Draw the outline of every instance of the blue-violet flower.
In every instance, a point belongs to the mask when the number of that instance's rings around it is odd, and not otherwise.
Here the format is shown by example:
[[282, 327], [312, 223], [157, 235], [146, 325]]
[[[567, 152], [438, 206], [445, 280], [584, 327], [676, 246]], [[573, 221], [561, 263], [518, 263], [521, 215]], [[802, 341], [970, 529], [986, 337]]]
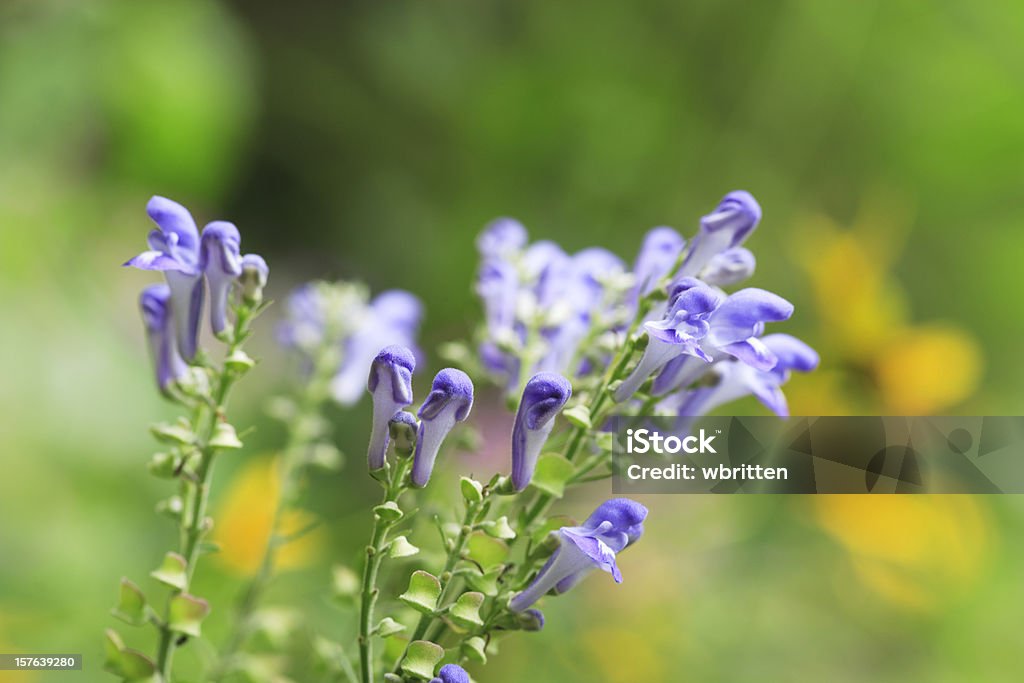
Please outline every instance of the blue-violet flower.
[[554, 418], [572, 395], [571, 383], [559, 374], [542, 372], [535, 375], [526, 383], [516, 416], [512, 434], [512, 469], [511, 480], [516, 491], [522, 491], [527, 487], [533, 475], [539, 455], [554, 425]]
[[368, 466], [371, 471], [384, 467], [389, 439], [389, 422], [405, 407], [413, 403], [412, 376], [417, 362], [412, 351], [403, 346], [391, 345], [381, 350], [372, 362], [367, 382], [367, 388], [373, 395], [373, 413], [371, 435], [368, 450]]
[[429, 481], [440, 446], [455, 424], [466, 419], [472, 407], [474, 389], [472, 381], [464, 372], [451, 368], [440, 370], [433, 380], [431, 392], [418, 411], [420, 420], [411, 478], [412, 483], [418, 487], [425, 487]]

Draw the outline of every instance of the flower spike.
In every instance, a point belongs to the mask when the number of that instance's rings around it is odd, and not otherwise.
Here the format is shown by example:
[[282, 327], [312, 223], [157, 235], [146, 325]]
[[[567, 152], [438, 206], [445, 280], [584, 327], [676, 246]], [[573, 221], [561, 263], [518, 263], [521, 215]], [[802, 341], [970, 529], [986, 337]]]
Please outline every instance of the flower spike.
[[471, 380], [465, 373], [456, 369], [448, 368], [442, 370], [435, 376], [430, 394], [417, 412], [421, 420], [419, 427], [411, 477], [412, 483], [418, 487], [425, 487], [429, 481], [439, 448], [447, 435], [457, 422], [465, 420], [472, 408], [474, 388]]
[[512, 436], [512, 472], [511, 477], [514, 489], [520, 491], [524, 490], [532, 478], [540, 452], [554, 425], [554, 418], [572, 395], [571, 383], [559, 374], [542, 372], [535, 375], [528, 381], [524, 389], [515, 420]]
[[242, 273], [243, 266], [240, 251], [240, 235], [236, 225], [223, 221], [216, 221], [208, 224], [202, 231], [199, 266], [205, 275], [209, 288], [211, 304], [210, 316], [211, 326], [215, 335], [219, 337], [223, 334], [227, 326], [226, 317], [227, 303], [231, 285]]
[[382, 349], [372, 362], [367, 382], [367, 388], [373, 397], [373, 418], [371, 434], [368, 450], [368, 467], [372, 471], [384, 468], [389, 440], [389, 422], [405, 407], [413, 402], [412, 381], [412, 374], [415, 370], [416, 362], [413, 352], [406, 347], [393, 344]]

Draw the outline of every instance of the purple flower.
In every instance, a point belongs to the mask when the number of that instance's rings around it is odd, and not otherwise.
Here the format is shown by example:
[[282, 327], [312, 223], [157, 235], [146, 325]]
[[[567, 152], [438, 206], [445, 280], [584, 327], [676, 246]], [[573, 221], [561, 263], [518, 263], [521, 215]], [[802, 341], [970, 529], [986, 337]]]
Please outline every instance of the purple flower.
[[354, 404], [362, 394], [364, 380], [374, 357], [382, 347], [394, 344], [408, 347], [418, 354], [415, 342], [420, 322], [423, 316], [423, 307], [419, 300], [410, 293], [399, 290], [390, 290], [381, 293], [371, 302], [362, 321], [345, 342], [342, 364], [331, 385], [332, 394], [339, 403], [346, 405]]
[[167, 198], [154, 195], [147, 204], [147, 213], [159, 228], [150, 232], [148, 239], [150, 249], [130, 259], [124, 265], [146, 270], [163, 272], [170, 288], [172, 316], [177, 345], [183, 357], [187, 360], [193, 359], [197, 350], [199, 323], [203, 302], [203, 291], [199, 261], [199, 233], [191, 214], [181, 205]]
[[526, 230], [521, 223], [512, 218], [502, 217], [495, 220], [488, 224], [478, 238], [476, 243], [479, 251], [485, 258], [506, 258], [522, 249], [526, 244], [528, 238]]
[[524, 389], [515, 420], [512, 436], [512, 482], [516, 491], [524, 490], [532, 478], [540, 452], [546, 441], [554, 425], [554, 419], [573, 393], [570, 382], [559, 374], [541, 372], [535, 375], [528, 381]]
[[521, 613], [550, 591], [563, 594], [596, 568], [611, 574], [618, 584], [623, 580], [616, 563], [616, 555], [641, 537], [643, 530], [643, 523], [649, 511], [642, 505], [625, 497], [605, 501], [581, 526], [563, 527], [557, 532], [560, 545], [529, 586], [510, 601], [510, 610]]
[[213, 332], [219, 337], [223, 334], [227, 326], [226, 313], [228, 298], [232, 283], [241, 275], [243, 266], [240, 251], [240, 235], [236, 226], [229, 222], [215, 221], [205, 226], [201, 236], [199, 267], [205, 275], [209, 287], [211, 304], [210, 319]]
[[761, 218], [761, 208], [752, 195], [744, 191], [734, 191], [726, 195], [712, 213], [702, 217], [700, 231], [691, 243], [689, 252], [677, 276], [698, 276], [715, 256], [728, 249], [739, 246], [753, 232]]
[[461, 667], [455, 664], [447, 664], [441, 667], [437, 677], [433, 678], [429, 683], [470, 683], [470, 679], [468, 673]]
[[478, 275], [476, 286], [476, 292], [483, 302], [488, 332], [491, 337], [500, 340], [515, 327], [519, 280], [515, 266], [508, 261], [496, 258], [489, 258], [482, 263]]
[[670, 227], [656, 227], [646, 234], [633, 268], [636, 284], [631, 298], [634, 304], [639, 297], [647, 294], [655, 288], [660, 279], [668, 274], [676, 263], [686, 243], [685, 239]]
[[465, 373], [456, 369], [448, 368], [440, 371], [433, 380], [431, 392], [418, 411], [420, 420], [411, 478], [412, 483], [418, 487], [425, 487], [429, 481], [440, 446], [455, 424], [466, 419], [472, 407], [474, 388], [471, 380]]
[[685, 393], [669, 402], [668, 409], [673, 402], [680, 419], [676, 429], [681, 432], [687, 431], [694, 418], [707, 414], [721, 405], [752, 395], [779, 417], [789, 417], [787, 402], [780, 387], [788, 381], [792, 371], [809, 372], [818, 366], [819, 356], [813, 349], [799, 339], [786, 334], [772, 334], [764, 337], [760, 340], [777, 361], [771, 370], [760, 370], [743, 362], [727, 361], [716, 363], [712, 370], [718, 381], [712, 386], [702, 387]]
[[721, 252], [712, 258], [702, 272], [701, 277], [709, 285], [721, 287], [727, 287], [738, 283], [752, 276], [756, 266], [756, 259], [750, 251], [743, 247], [734, 247]]
[[[776, 363], [775, 355], [757, 338], [763, 333], [765, 323], [786, 320], [793, 314], [793, 304], [772, 293], [754, 287], [741, 290], [726, 298], [716, 289], [700, 284], [695, 284], [677, 294], [663, 320], [645, 323], [644, 327], [649, 339], [643, 356], [633, 372], [615, 392], [614, 399], [620, 402], [630, 397], [647, 378], [681, 355], [693, 356], [708, 364], [723, 353], [761, 370], [771, 369]], [[680, 386], [696, 368], [691, 364], [679, 363], [672, 367], [673, 375], [659, 378], [657, 390], [664, 392]]]
[[172, 313], [169, 303], [171, 296], [170, 288], [163, 284], [155, 284], [144, 289], [139, 300], [152, 361], [154, 365], [158, 387], [165, 394], [174, 382], [184, 377], [188, 372], [188, 367], [178, 353], [172, 321]]
[[373, 396], [373, 418], [371, 434], [368, 450], [368, 466], [371, 471], [384, 467], [389, 439], [389, 422], [405, 407], [413, 402], [412, 377], [416, 364], [415, 355], [405, 346], [391, 345], [381, 350], [372, 362], [366, 386]]

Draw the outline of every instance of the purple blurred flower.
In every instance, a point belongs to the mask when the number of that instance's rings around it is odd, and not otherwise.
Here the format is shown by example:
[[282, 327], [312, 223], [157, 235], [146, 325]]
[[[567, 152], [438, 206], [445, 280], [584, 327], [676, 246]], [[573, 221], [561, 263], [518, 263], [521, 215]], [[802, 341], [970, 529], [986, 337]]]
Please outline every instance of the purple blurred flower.
[[390, 290], [381, 293], [370, 303], [366, 317], [345, 342], [342, 364], [331, 385], [333, 396], [341, 404], [348, 405], [356, 402], [362, 394], [364, 379], [374, 357], [382, 347], [393, 344], [409, 347], [417, 355], [416, 337], [423, 314], [423, 307], [418, 298], [403, 290]]
[[431, 679], [430, 683], [470, 683], [470, 679], [468, 673], [461, 667], [455, 664], [447, 664], [441, 667], [437, 677]]
[[643, 524], [648, 512], [645, 506], [626, 498], [616, 498], [605, 502], [579, 527], [563, 527], [557, 532], [560, 544], [530, 585], [523, 591], [512, 598], [509, 606], [512, 611], [521, 613], [550, 591], [565, 593], [596, 568], [611, 574], [616, 582], [622, 582], [622, 577], [616, 563], [616, 555], [641, 537], [643, 530]]
[[631, 296], [631, 301], [634, 305], [638, 298], [652, 291], [661, 279], [669, 273], [677, 261], [687, 241], [673, 229], [668, 227], [656, 227], [646, 234], [633, 268], [636, 284]]
[[199, 267], [205, 275], [209, 286], [211, 305], [210, 317], [212, 330], [216, 336], [221, 336], [227, 327], [226, 314], [228, 298], [232, 283], [242, 274], [242, 259], [240, 253], [240, 235], [236, 226], [229, 222], [215, 221], [204, 227], [201, 237]]
[[199, 323], [203, 302], [203, 290], [199, 260], [199, 233], [191, 214], [181, 205], [167, 198], [154, 195], [147, 204], [147, 213], [159, 228], [149, 233], [148, 242], [150, 249], [128, 260], [124, 265], [146, 270], [163, 272], [170, 288], [170, 299], [177, 346], [182, 356], [187, 360], [193, 359], [197, 350]]
[[391, 345], [381, 350], [372, 362], [366, 387], [373, 395], [373, 419], [368, 452], [368, 466], [371, 471], [384, 467], [389, 439], [389, 422], [405, 407], [413, 403], [412, 376], [416, 366], [415, 355], [405, 346]]
[[527, 232], [521, 223], [512, 218], [502, 217], [495, 220], [488, 224], [477, 239], [476, 243], [479, 253], [486, 258], [506, 258], [519, 251], [526, 245], [528, 237]]
[[726, 195], [712, 213], [702, 217], [700, 231], [691, 242], [690, 250], [677, 276], [698, 276], [715, 256], [728, 249], [741, 245], [754, 230], [761, 219], [761, 208], [752, 195], [745, 191], [734, 191]]
[[559, 374], [542, 372], [533, 376], [525, 386], [515, 419], [512, 436], [512, 482], [516, 491], [524, 491], [532, 478], [540, 452], [553, 428], [555, 417], [571, 396], [572, 390], [570, 382]]
[[171, 293], [170, 288], [164, 284], [155, 284], [144, 289], [139, 300], [152, 361], [154, 365], [157, 383], [160, 390], [166, 394], [171, 384], [188, 374], [188, 367], [178, 352], [172, 321], [172, 313], [170, 305]]
[[448, 368], [440, 371], [433, 380], [431, 392], [418, 411], [418, 415], [420, 419], [411, 478], [412, 483], [418, 487], [425, 487], [429, 481], [440, 446], [449, 432], [454, 428], [455, 424], [467, 418], [473, 403], [474, 387], [468, 375], [457, 369]]
[[712, 258], [702, 272], [701, 277], [707, 284], [719, 287], [727, 287], [738, 283], [752, 276], [756, 267], [756, 260], [752, 252], [743, 247], [734, 247], [721, 252]]

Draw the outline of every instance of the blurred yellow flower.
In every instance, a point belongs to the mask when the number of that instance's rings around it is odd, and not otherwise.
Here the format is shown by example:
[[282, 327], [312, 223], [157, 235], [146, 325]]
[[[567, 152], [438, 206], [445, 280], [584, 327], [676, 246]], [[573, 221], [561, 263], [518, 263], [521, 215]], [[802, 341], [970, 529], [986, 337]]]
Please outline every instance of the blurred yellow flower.
[[872, 413], [899, 415], [927, 415], [946, 410], [964, 401], [974, 392], [980, 380], [982, 360], [977, 342], [966, 331], [949, 324], [913, 324], [902, 288], [889, 272], [913, 221], [905, 201], [877, 191], [869, 194], [852, 228], [846, 231], [824, 216], [806, 219], [799, 243], [805, 246], [798, 256], [811, 282], [816, 304], [815, 318], [821, 321], [822, 369], [794, 384], [793, 403], [799, 411], [821, 415]]
[[[245, 464], [232, 481], [231, 485], [219, 502], [215, 516], [214, 539], [222, 548], [216, 556], [226, 569], [242, 575], [251, 575], [259, 569], [265, 548], [271, 534], [275, 510], [280, 493], [280, 482], [277, 458], [254, 458]], [[295, 569], [309, 564], [322, 540], [320, 530], [313, 530], [281, 546], [277, 552], [275, 565], [276, 569]], [[285, 537], [308, 527], [315, 522], [316, 517], [305, 511], [292, 509], [283, 513], [278, 534]]]
[[934, 495], [830, 495], [814, 497], [814, 514], [822, 528], [839, 542], [850, 556], [853, 571], [861, 582], [891, 602], [913, 611], [926, 612], [932, 611], [971, 591], [988, 561], [992, 544], [986, 512], [979, 499], [971, 496]]

